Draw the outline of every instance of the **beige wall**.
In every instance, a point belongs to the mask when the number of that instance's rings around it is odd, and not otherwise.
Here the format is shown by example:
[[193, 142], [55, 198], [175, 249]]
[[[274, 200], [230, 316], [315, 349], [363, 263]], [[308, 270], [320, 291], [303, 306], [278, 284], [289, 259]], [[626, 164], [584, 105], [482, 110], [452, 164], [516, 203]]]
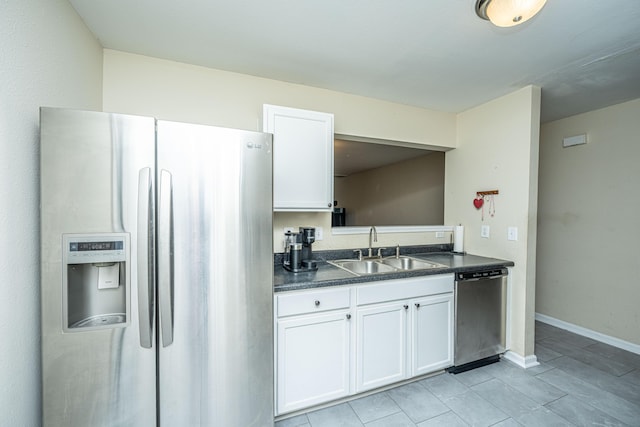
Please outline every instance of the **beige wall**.
[[[455, 147], [456, 115], [417, 108], [343, 93], [217, 70], [105, 49], [104, 56], [104, 70], [103, 109], [107, 111], [152, 116], [164, 119], [215, 125], [252, 130], [262, 130], [262, 106], [266, 103], [333, 113], [335, 117], [335, 134], [396, 141], [448, 148]], [[325, 230], [324, 240], [315, 244], [314, 249], [350, 248], [367, 242], [366, 236], [334, 236], [330, 233], [331, 217], [329, 213], [311, 214], [295, 214], [275, 213], [274, 218], [274, 250], [282, 251], [283, 226], [321, 226]], [[433, 232], [415, 234], [395, 233], [380, 236], [379, 245], [449, 243], [449, 238], [435, 239]]]
[[110, 50], [104, 50], [104, 109], [108, 111], [154, 116], [158, 118], [215, 125], [252, 130], [262, 130], [262, 106], [266, 103], [333, 113], [335, 117], [335, 133], [339, 134], [399, 141], [450, 148], [455, 146], [455, 115], [398, 104], [332, 91], [169, 61]]
[[336, 179], [334, 184], [335, 192], [334, 198], [339, 201], [339, 206], [346, 208], [348, 226], [355, 225], [415, 225], [419, 224], [444, 225], [444, 152], [436, 152], [371, 170]]
[[[545, 124], [541, 130], [539, 195], [539, 223], [537, 283], [536, 293], [537, 303], [536, 312], [638, 345], [640, 341], [640, 288], [635, 270], [640, 259], [638, 244], [640, 237], [640, 200], [639, 196], [640, 172], [640, 99]], [[587, 133], [587, 145], [562, 148], [562, 138]]]
[[39, 218], [39, 107], [44, 105], [90, 109], [101, 109], [102, 49], [66, 0], [32, 0], [28, 1], [1, 1], [0, 8], [0, 199], [0, 287], [2, 293], [0, 305], [0, 426], [37, 426], [41, 424], [40, 353]]
[[[515, 262], [511, 277], [511, 349], [522, 357], [532, 356], [534, 342], [536, 213], [540, 88], [530, 86], [462, 113], [458, 115], [457, 137], [458, 147], [446, 153], [445, 186], [445, 224], [461, 224], [465, 226], [465, 250], [471, 253], [511, 260]], [[477, 191], [497, 190], [501, 193], [495, 197], [495, 216], [491, 217], [485, 208], [484, 222], [472, 203]], [[507, 241], [507, 229], [510, 225], [518, 228], [518, 241]], [[482, 224], [490, 226], [490, 239], [480, 238]]]

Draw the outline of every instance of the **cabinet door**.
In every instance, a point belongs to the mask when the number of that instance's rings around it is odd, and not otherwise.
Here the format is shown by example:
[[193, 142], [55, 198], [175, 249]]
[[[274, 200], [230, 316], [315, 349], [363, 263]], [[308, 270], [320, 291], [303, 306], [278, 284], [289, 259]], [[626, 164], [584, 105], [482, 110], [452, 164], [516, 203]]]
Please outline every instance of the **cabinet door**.
[[451, 366], [453, 362], [453, 294], [445, 294], [412, 300], [412, 349], [411, 353], [412, 365], [412, 376], [428, 373]]
[[263, 130], [274, 135], [273, 145], [274, 179], [274, 211], [331, 211], [333, 203], [333, 114], [323, 113], [264, 104]]
[[375, 305], [357, 309], [356, 380], [356, 391], [359, 392], [406, 379], [406, 357], [407, 335], [406, 331], [408, 306], [408, 302], [394, 302]]
[[346, 311], [330, 313], [291, 317], [277, 322], [277, 415], [349, 395], [350, 317]]

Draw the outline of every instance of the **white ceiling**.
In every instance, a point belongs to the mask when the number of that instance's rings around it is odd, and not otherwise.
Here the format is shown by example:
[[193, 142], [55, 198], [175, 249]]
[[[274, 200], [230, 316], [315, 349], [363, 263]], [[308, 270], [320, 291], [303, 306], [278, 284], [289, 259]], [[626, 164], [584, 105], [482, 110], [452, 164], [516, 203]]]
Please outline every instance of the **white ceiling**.
[[530, 84], [542, 86], [542, 121], [546, 122], [640, 97], [640, 0], [549, 0], [539, 15], [518, 27], [498, 28], [478, 18], [474, 10], [475, 0], [271, 0], [69, 0], [104, 47], [204, 66], [323, 88], [448, 112], [460, 112]]

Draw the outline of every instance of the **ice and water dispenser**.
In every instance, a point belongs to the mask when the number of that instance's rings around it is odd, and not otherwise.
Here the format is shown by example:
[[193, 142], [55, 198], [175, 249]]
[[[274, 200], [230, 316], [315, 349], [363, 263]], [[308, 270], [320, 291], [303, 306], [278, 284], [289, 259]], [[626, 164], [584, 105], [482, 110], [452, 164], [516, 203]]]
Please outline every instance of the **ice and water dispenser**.
[[63, 234], [63, 329], [67, 332], [78, 332], [88, 330], [126, 326], [130, 319], [129, 310], [130, 283], [128, 283], [129, 253], [129, 235], [125, 233], [106, 233], [102, 234]]

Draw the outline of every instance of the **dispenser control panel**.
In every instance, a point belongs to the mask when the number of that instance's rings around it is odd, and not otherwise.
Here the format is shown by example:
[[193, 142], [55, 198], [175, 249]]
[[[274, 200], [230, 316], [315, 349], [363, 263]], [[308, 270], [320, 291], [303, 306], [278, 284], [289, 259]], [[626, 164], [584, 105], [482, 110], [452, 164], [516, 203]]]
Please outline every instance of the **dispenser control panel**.
[[64, 235], [64, 239], [65, 257], [69, 263], [119, 262], [125, 261], [125, 257], [127, 235], [120, 233], [111, 233], [99, 235]]

